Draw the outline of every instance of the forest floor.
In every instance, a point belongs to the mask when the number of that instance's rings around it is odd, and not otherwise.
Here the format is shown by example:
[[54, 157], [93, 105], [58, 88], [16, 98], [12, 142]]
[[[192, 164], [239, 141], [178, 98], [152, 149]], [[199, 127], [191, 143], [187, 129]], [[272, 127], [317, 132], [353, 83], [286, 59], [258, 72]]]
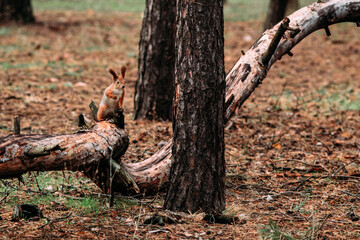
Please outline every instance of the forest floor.
[[[285, 56], [275, 64], [262, 84], [245, 103], [226, 127], [226, 214], [239, 217], [240, 221], [229, 225], [209, 223], [203, 220], [204, 213], [194, 213], [178, 216], [179, 224], [144, 225], [145, 219], [154, 214], [175, 216], [162, 209], [164, 193], [148, 197], [117, 197], [113, 208], [107, 208], [108, 198], [89, 180], [78, 173], [64, 172], [30, 173], [25, 176], [25, 184], [21, 184], [16, 180], [1, 180], [0, 185], [0, 235], [2, 239], [56, 238], [67, 239], [257, 239], [265, 238], [272, 239], [360, 239], [360, 159], [360, 60], [360, 31], [355, 24], [342, 24], [330, 27], [333, 36], [327, 37], [324, 31], [315, 32], [294, 48], [294, 57]], [[125, 102], [126, 127], [130, 135], [130, 144], [123, 161], [137, 161], [147, 158], [157, 151], [164, 142], [170, 139], [172, 130], [171, 122], [155, 121], [134, 121], [132, 117], [134, 89], [137, 72], [137, 53], [142, 14], [129, 13], [61, 12], [49, 11], [37, 13], [38, 24], [22, 26], [12, 25], [0, 27], [0, 137], [12, 133], [14, 115], [21, 115], [21, 130], [23, 134], [59, 134], [77, 131], [77, 116], [83, 112], [89, 125], [93, 122], [88, 106], [91, 100], [99, 103], [104, 89], [112, 80], [107, 71], [109, 67], [119, 69], [122, 64], [128, 66]], [[225, 59], [227, 71], [261, 34], [262, 21], [230, 22], [225, 24]], [[19, 203], [33, 203], [38, 205], [48, 219], [11, 221], [14, 208]]]

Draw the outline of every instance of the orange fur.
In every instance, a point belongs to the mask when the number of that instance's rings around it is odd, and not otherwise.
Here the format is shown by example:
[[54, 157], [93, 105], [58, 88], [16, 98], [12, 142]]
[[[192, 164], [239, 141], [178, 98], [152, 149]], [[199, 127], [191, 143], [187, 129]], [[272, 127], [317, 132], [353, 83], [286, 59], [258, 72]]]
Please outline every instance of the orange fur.
[[113, 88], [109, 89], [107, 89], [106, 93], [105, 93], [107, 97], [114, 99], [118, 98], [117, 97], [113, 95]]
[[126, 68], [124, 65], [121, 69], [121, 72], [120, 77], [113, 69], [109, 69], [109, 73], [113, 76], [113, 83], [106, 88], [99, 106], [97, 117], [99, 121], [107, 119], [114, 117], [115, 112], [118, 110], [123, 108], [123, 103], [125, 91], [125, 82], [126, 84], [125, 77]]
[[121, 108], [123, 108], [123, 103], [124, 95], [123, 95], [119, 97], [119, 101], [118, 101], [120, 109]]

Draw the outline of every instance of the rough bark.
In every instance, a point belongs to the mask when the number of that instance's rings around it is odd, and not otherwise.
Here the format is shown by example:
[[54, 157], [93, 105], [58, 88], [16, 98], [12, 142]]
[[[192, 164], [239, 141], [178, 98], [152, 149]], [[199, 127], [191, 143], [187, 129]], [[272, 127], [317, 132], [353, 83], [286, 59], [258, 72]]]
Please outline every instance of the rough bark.
[[[0, 139], [0, 178], [6, 178], [17, 177], [26, 172], [31, 171], [40, 171], [63, 170], [82, 171], [96, 183], [103, 191], [108, 192], [109, 188], [109, 173], [110, 157], [120, 162], [120, 158], [125, 152], [129, 142], [126, 130], [120, 129], [113, 124], [104, 121], [98, 123], [88, 130], [83, 130], [77, 133], [64, 135], [10, 135]], [[132, 188], [131, 184], [126, 184], [122, 186], [118, 184], [114, 188], [119, 192], [127, 192]], [[127, 190], [121, 189], [123, 186]]]
[[177, 5], [177, 21], [175, 75], [175, 88], [173, 126], [173, 145], [172, 149], [173, 159], [170, 177], [170, 182], [165, 203], [165, 208], [175, 211], [194, 212], [200, 210], [211, 213], [224, 211], [225, 205], [225, 172], [224, 149], [224, 107], [225, 85], [224, 58], [223, 17], [223, 1], [215, 1], [199, 0], [195, 2], [178, 0]]
[[[320, 3], [315, 3], [299, 10], [288, 17], [290, 21], [290, 27], [295, 28], [299, 28], [299, 33], [295, 36], [291, 37], [292, 31], [287, 31], [281, 40], [269, 62], [265, 66], [262, 62], [263, 55], [267, 50], [279, 26], [279, 24], [272, 29], [266, 31], [237, 62], [226, 77], [225, 123], [229, 121], [236, 111], [245, 101], [257, 87], [265, 78], [272, 65], [279, 59], [290, 51], [297, 44], [308, 35], [315, 31], [330, 25], [342, 22], [360, 22], [360, 2], [357, 0], [331, 0], [331, 1]], [[127, 163], [121, 162], [121, 165], [128, 173], [138, 186], [141, 192], [154, 192], [167, 187], [170, 174], [172, 139], [166, 145], [151, 157], [139, 163]], [[0, 170], [0, 178], [15, 176], [30, 170], [37, 171], [45, 170], [36, 162], [51, 156], [36, 157], [27, 162], [28, 157], [20, 155], [17, 157], [12, 157], [8, 156], [6, 161], [1, 160], [5, 154], [17, 154], [16, 150], [7, 151], [3, 149], [4, 143], [4, 138], [0, 142]], [[68, 155], [68, 160], [70, 164], [75, 159], [87, 159], [83, 157], [77, 158], [78, 154], [88, 154], [85, 153], [73, 151], [73, 156]], [[101, 151], [103, 153], [97, 155], [99, 159], [106, 158], [103, 154], [109, 155], [108, 149], [105, 144]], [[134, 186], [130, 184], [128, 188], [121, 190], [122, 192], [129, 193], [134, 192]], [[118, 147], [124, 151], [128, 143], [123, 143]], [[72, 165], [67, 163], [62, 165], [64, 169], [69, 169]], [[16, 161], [18, 165], [12, 166], [11, 161]], [[100, 161], [89, 157], [88, 161]], [[81, 146], [81, 139], [76, 143]], [[53, 170], [60, 169], [60, 165], [58, 168], [52, 167]], [[63, 160], [59, 159], [53, 164], [60, 164], [56, 162]], [[30, 168], [25, 164], [32, 164]], [[6, 144], [10, 145], [9, 138]], [[39, 141], [44, 137], [39, 136]], [[93, 147], [89, 143], [87, 147]], [[116, 180], [114, 186], [118, 186]], [[50, 152], [53, 154], [58, 150]], [[25, 163], [22, 163], [23, 156]], [[88, 151], [94, 151], [93, 148]]]
[[26, 23], [31, 23], [35, 21], [35, 18], [34, 18], [32, 9], [31, 0], [0, 0], [0, 22], [17, 21], [15, 22]]
[[134, 119], [145, 118], [151, 119], [158, 118], [165, 120], [171, 119], [174, 74], [175, 60], [175, 52], [174, 48], [175, 36], [175, 24], [176, 8], [174, 0], [147, 0], [141, 31], [139, 47], [138, 72], [134, 100]]
[[284, 18], [287, 5], [289, 0], [271, 0], [269, 6], [267, 16], [264, 25], [264, 30], [271, 28], [276, 24], [282, 20]]

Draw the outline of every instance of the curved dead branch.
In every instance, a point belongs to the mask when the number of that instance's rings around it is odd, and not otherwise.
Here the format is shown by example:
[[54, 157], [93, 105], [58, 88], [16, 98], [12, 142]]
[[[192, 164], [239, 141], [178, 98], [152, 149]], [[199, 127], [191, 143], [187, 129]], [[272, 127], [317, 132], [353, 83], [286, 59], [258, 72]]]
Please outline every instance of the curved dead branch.
[[[281, 23], [266, 31], [262, 35], [236, 63], [226, 77], [226, 104], [225, 117], [227, 123], [234, 114], [237, 108], [239, 108], [256, 88], [265, 78], [272, 65], [285, 54], [289, 53], [291, 49], [307, 36], [317, 30], [322, 29], [330, 25], [342, 22], [360, 22], [360, 1], [348, 0], [331, 0], [331, 1], [316, 3], [303, 8], [288, 16], [289, 24], [281, 38], [268, 62], [264, 65], [263, 58], [269, 47], [272, 47], [271, 43], [279, 28]], [[171, 155], [172, 139], [164, 147], [148, 159], [138, 163], [121, 163], [137, 183], [141, 191], [154, 191], [166, 187], [170, 173]]]

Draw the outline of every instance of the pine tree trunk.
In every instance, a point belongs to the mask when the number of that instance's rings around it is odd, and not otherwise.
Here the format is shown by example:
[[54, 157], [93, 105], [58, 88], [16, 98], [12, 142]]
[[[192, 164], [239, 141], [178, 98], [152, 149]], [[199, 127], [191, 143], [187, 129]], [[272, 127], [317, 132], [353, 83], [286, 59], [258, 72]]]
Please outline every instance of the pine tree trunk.
[[24, 23], [31, 23], [35, 21], [35, 17], [34, 19], [31, 3], [31, 0], [0, 0], [0, 22], [4, 22], [13, 21]]
[[267, 29], [271, 28], [283, 19], [285, 15], [286, 7], [288, 3], [289, 0], [271, 0], [270, 2], [268, 11], [266, 19], [264, 25], [264, 31]]
[[174, 40], [175, 36], [175, 15], [176, 8], [174, 0], [147, 0], [142, 26], [139, 48], [138, 73], [134, 101], [134, 119], [145, 118], [151, 119], [158, 118], [165, 120], [171, 119], [174, 74], [175, 60]]
[[220, 212], [225, 208], [225, 181], [224, 140], [224, 107], [225, 85], [224, 60], [223, 13], [223, 1], [198, 0], [194, 2], [177, 0], [177, 22], [175, 76], [175, 88], [173, 126], [173, 160], [170, 172], [170, 184], [165, 202], [165, 208], [176, 211], [194, 212], [200, 210], [211, 213]]

